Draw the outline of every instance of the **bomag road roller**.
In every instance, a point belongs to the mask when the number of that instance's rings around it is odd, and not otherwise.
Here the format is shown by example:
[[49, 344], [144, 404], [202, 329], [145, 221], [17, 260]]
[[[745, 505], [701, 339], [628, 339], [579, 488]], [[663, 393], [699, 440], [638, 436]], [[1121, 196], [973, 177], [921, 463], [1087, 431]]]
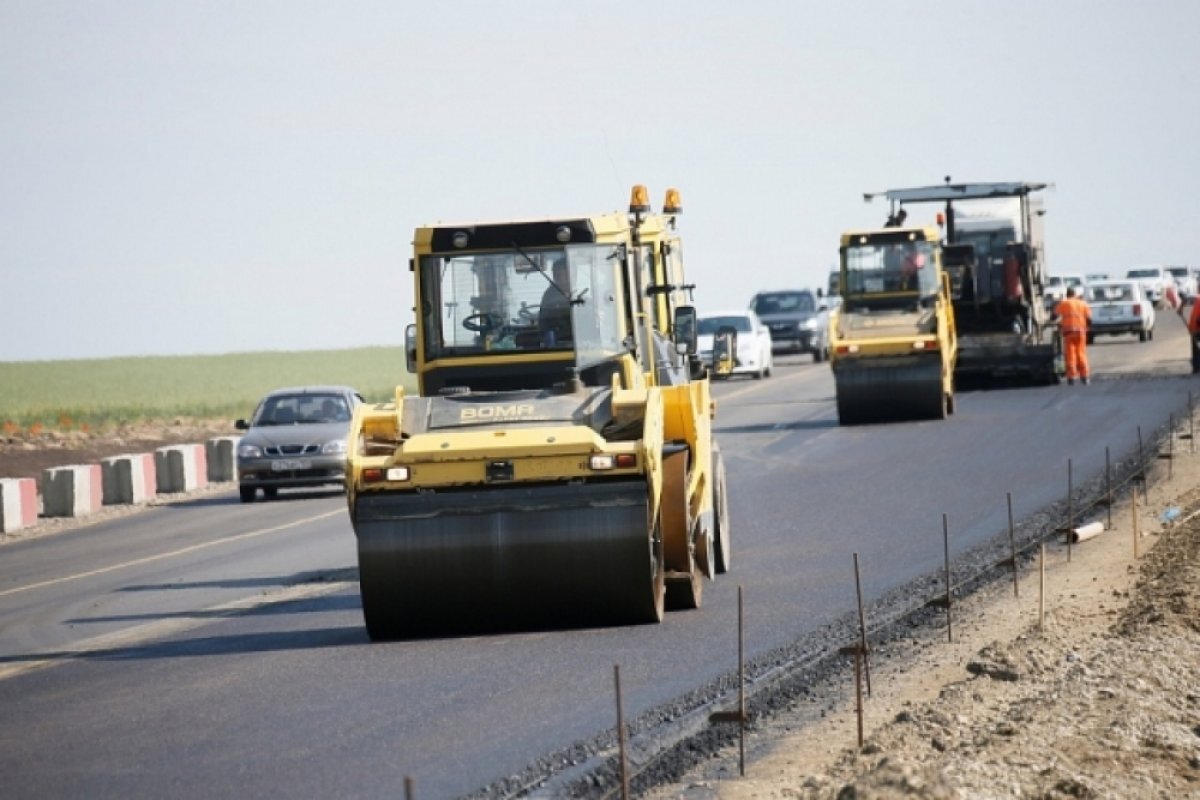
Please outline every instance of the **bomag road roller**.
[[699, 607], [704, 582], [729, 568], [731, 556], [723, 460], [712, 438], [713, 402], [705, 368], [696, 355], [696, 312], [688, 301], [676, 218], [681, 211], [678, 192], [670, 190], [662, 213], [651, 213], [644, 187], [635, 187], [629, 213], [523, 221], [434, 225], [416, 229], [411, 269], [415, 276], [416, 321], [406, 332], [406, 355], [419, 384], [417, 397], [398, 387], [393, 401], [360, 406], [352, 420], [347, 479], [349, 511], [357, 539], [362, 604], [367, 629], [373, 640], [463, 630], [659, 622], [665, 608]]
[[936, 227], [890, 228], [847, 232], [840, 238], [842, 303], [830, 316], [831, 364], [835, 379], [839, 421], [844, 425], [908, 419], [939, 419], [954, 411], [954, 371], [957, 343], [948, 279], [942, 268], [939, 233]]

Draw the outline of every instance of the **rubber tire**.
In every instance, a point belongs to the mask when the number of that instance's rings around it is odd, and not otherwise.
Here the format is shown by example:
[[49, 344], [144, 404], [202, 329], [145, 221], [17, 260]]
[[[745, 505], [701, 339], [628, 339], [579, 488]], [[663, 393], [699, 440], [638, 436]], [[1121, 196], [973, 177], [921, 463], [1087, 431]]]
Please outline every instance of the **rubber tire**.
[[1140, 342], [1146, 342], [1148, 339], [1148, 333], [1145, 329], [1138, 332], [1138, 337]]
[[1091, 333], [1086, 334], [1086, 344], [1090, 345], [1094, 344], [1095, 339], [1095, 335]]
[[714, 441], [713, 447], [714, 527], [715, 570], [717, 574], [725, 574], [731, 569], [732, 557], [726, 475], [723, 458], [718, 447]]
[[1152, 327], [1148, 332], [1148, 339], [1153, 341], [1154, 337], [1154, 331]]
[[264, 498], [268, 500], [275, 500], [278, 496], [278, 488], [274, 487], [264, 487], [263, 492]]
[[819, 346], [817, 349], [813, 351], [812, 356], [814, 364], [820, 363], [825, 359], [823, 354], [824, 348]]
[[239, 485], [239, 492], [241, 503], [251, 503], [255, 501], [257, 491], [256, 487], [251, 486]]

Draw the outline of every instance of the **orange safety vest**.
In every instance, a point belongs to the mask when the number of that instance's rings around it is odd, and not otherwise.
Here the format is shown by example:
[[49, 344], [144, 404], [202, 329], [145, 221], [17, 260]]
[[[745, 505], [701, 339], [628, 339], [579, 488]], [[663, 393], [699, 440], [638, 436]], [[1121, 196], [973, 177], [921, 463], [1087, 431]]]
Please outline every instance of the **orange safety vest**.
[[1200, 332], [1200, 300], [1196, 300], [1193, 305], [1188, 323], [1188, 328], [1189, 332], [1194, 333]]
[[1055, 313], [1060, 319], [1060, 329], [1063, 334], [1085, 334], [1090, 320], [1090, 309], [1085, 301], [1072, 297], [1063, 299], [1055, 306]]

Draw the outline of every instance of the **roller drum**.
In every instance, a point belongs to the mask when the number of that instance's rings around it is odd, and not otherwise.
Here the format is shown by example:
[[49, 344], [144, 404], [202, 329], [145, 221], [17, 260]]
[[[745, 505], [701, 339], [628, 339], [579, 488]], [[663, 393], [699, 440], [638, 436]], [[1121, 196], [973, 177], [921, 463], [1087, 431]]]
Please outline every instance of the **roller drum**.
[[877, 422], [945, 418], [947, 403], [943, 382], [941, 356], [934, 354], [927, 356], [915, 356], [846, 360], [839, 362], [834, 368], [839, 419], [844, 426]]
[[417, 493], [359, 494], [354, 509], [364, 616], [372, 639], [431, 633], [534, 626], [656, 622], [662, 615], [662, 544], [651, 537], [646, 484], [634, 482], [499, 487]]

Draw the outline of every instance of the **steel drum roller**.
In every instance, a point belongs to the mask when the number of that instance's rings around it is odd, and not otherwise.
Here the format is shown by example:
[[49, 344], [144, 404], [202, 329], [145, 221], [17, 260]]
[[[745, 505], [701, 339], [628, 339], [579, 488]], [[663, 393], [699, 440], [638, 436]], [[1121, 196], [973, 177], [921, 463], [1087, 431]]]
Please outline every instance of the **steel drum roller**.
[[611, 483], [490, 487], [480, 489], [415, 493], [359, 494], [355, 524], [358, 541], [361, 595], [368, 630], [373, 639], [434, 632], [472, 630], [511, 625], [651, 622], [661, 619], [661, 543], [651, 539], [646, 484], [626, 481]]

